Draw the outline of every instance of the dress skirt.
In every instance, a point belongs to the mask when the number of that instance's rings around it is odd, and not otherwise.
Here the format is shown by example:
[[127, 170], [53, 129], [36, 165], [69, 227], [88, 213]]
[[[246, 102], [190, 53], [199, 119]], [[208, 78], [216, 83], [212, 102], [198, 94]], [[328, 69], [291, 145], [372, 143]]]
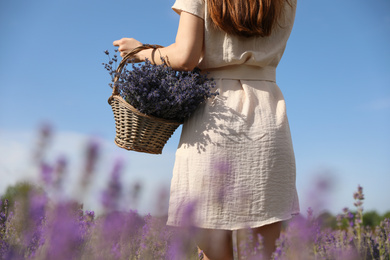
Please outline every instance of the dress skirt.
[[299, 206], [296, 188], [296, 170], [294, 154], [284, 98], [271, 73], [264, 77], [245, 75], [241, 77], [239, 73], [210, 73], [216, 82], [216, 90], [219, 94], [201, 105], [184, 124], [176, 155], [171, 186], [168, 219], [167, 225], [177, 226], [192, 225], [202, 228], [233, 230], [258, 227], [280, 221], [290, 219], [292, 215], [299, 213]]

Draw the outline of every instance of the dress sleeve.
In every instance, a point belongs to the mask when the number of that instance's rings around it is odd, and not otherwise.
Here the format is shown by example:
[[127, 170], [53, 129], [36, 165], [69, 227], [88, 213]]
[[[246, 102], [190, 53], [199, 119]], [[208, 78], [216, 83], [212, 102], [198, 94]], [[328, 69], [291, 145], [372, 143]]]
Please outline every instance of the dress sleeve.
[[204, 19], [205, 11], [205, 1], [203, 0], [176, 0], [172, 8], [176, 13], [180, 14], [181, 10], [192, 14]]

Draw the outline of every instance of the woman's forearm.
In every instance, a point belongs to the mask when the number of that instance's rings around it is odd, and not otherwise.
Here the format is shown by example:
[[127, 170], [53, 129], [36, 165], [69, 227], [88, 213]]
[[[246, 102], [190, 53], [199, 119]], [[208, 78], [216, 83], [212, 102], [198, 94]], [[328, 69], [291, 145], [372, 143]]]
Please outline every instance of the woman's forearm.
[[145, 61], [145, 58], [149, 60], [154, 64], [163, 64], [164, 61], [175, 70], [188, 71], [193, 70], [198, 64], [200, 57], [196, 54], [182, 48], [178, 44], [174, 43], [166, 47], [155, 49], [148, 49], [140, 51], [136, 56], [139, 61]]

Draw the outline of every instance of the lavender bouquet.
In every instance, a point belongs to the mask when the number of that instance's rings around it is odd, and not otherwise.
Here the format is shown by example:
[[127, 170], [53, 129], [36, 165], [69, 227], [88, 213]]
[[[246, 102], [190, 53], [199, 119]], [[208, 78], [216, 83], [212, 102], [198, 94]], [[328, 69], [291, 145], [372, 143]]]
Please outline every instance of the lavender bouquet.
[[114, 68], [117, 62], [117, 55], [110, 59], [109, 52], [105, 51], [109, 58], [109, 63], [102, 63], [111, 76], [111, 81], [110, 86], [113, 87], [113, 83], [118, 88], [120, 96], [136, 109], [142, 113], [160, 118], [182, 122], [193, 113], [198, 106], [207, 99], [218, 94], [211, 89], [215, 87], [215, 81], [200, 73], [200, 69], [196, 68], [192, 71], [176, 71], [167, 65], [162, 57], [164, 64], [160, 65], [154, 65], [148, 59], [142, 64], [135, 65], [133, 62], [130, 69], [124, 67], [119, 73]]

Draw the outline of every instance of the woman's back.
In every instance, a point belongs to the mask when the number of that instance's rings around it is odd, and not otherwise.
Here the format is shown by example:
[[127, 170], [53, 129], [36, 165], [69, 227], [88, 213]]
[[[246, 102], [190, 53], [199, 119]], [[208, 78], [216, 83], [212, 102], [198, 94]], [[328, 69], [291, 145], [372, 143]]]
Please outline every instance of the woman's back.
[[286, 2], [283, 14], [272, 32], [270, 36], [243, 37], [225, 33], [214, 25], [208, 13], [207, 6], [207, 0], [185, 0], [176, 2], [172, 8], [177, 12], [186, 11], [203, 18], [205, 22], [204, 43], [203, 56], [198, 66], [204, 70], [212, 70], [226, 66], [244, 64], [263, 68], [269, 66], [275, 69], [282, 56], [293, 26], [295, 16], [296, 4], [296, 0], [292, 0], [289, 4]]
[[282, 56], [293, 25], [295, 14], [296, 0], [291, 1], [291, 6], [286, 2], [284, 15], [278, 22], [281, 26], [275, 26], [270, 36], [243, 37], [229, 34], [215, 28], [207, 12], [207, 0], [176, 0], [173, 9], [179, 13], [183, 11], [204, 18], [204, 32], [203, 55], [198, 66], [202, 69], [210, 72], [210, 76], [214, 78], [219, 95], [212, 101], [208, 101], [200, 107], [195, 112], [183, 125], [181, 139], [177, 152], [172, 182], [168, 224], [181, 226], [186, 203], [198, 202], [194, 218], [196, 225], [203, 228], [231, 230], [245, 228], [253, 228], [274, 222], [288, 219], [299, 210], [297, 195], [295, 187], [295, 159], [283, 96], [275, 81], [275, 69]]

